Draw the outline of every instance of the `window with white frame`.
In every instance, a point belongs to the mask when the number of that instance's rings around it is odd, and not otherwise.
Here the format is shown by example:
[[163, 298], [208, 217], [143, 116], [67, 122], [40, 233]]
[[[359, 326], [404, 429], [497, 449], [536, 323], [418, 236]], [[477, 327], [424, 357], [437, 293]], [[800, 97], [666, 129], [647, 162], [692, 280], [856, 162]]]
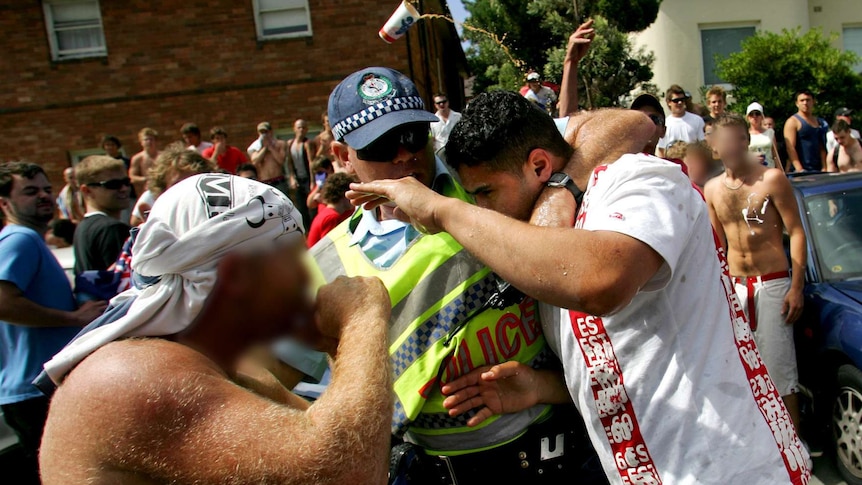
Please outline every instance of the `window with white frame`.
[[858, 73], [862, 73], [862, 26], [858, 26], [856, 27], [844, 27], [843, 32], [843, 46], [845, 51], [853, 52], [859, 56], [860, 60], [854, 67], [854, 71]]
[[741, 27], [721, 28], [702, 28], [701, 32], [704, 81], [705, 85], [727, 84], [717, 74], [717, 60], [725, 59], [731, 54], [741, 51], [741, 42], [747, 38], [754, 35], [756, 30], [754, 26], [745, 26]]
[[48, 37], [53, 60], [60, 60], [89, 57], [102, 57], [107, 55], [106, 45], [100, 12], [100, 6], [98, 1], [46, 0], [43, 4]]
[[252, 0], [254, 8], [258, 39], [263, 40], [282, 38], [312, 36], [312, 31], [309, 6], [307, 0]]

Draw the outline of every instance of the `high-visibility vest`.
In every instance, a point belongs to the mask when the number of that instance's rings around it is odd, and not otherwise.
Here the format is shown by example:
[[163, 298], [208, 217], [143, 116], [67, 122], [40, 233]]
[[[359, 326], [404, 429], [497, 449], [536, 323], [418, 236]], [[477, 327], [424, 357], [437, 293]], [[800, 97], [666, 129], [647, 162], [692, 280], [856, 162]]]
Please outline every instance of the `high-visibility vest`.
[[[520, 413], [495, 417], [474, 428], [467, 427], [466, 423], [473, 413], [451, 418], [442, 403], [441, 384], [448, 382], [478, 367], [514, 360], [538, 368], [554, 361], [542, 335], [536, 301], [529, 299], [502, 310], [490, 309], [479, 311], [496, 289], [496, 279], [490, 270], [464, 249], [449, 234], [420, 235], [389, 269], [381, 269], [374, 265], [357, 245], [351, 246], [350, 241], [362, 215], [358, 212], [331, 232], [312, 249], [312, 276], [319, 281], [330, 282], [339, 276], [375, 276], [381, 279], [389, 292], [393, 307], [389, 330], [389, 353], [394, 374], [395, 408], [392, 425], [393, 434], [420, 445], [432, 454], [455, 455], [484, 450], [510, 442], [523, 434], [528, 426], [548, 415], [551, 407], [540, 405]], [[469, 195], [448, 176], [442, 194], [469, 201]], [[452, 332], [466, 318], [469, 322], [459, 330]]]

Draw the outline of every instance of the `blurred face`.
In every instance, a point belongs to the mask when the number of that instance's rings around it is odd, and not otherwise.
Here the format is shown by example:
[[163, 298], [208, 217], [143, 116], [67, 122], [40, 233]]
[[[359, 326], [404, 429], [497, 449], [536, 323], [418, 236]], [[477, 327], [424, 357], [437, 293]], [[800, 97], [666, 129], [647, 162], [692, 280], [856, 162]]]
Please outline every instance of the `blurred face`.
[[198, 146], [201, 142], [201, 138], [199, 134], [191, 133], [183, 133], [182, 136], [185, 143], [190, 146]]
[[726, 167], [733, 169], [737, 169], [748, 163], [748, 147], [750, 139], [748, 131], [740, 126], [725, 126], [723, 127], [714, 127], [715, 131], [713, 135], [713, 148]]
[[391, 130], [363, 149], [357, 150], [342, 143], [333, 142], [333, 151], [338, 159], [344, 163], [349, 170], [353, 170], [362, 182], [368, 182], [385, 179], [399, 179], [405, 177], [413, 177], [429, 187], [435, 174], [435, 159], [433, 153], [433, 145], [429, 143], [429, 122], [402, 125]]
[[443, 111], [448, 111], [449, 106], [449, 102], [447, 98], [445, 97], [435, 97], [434, 101], [436, 109]]
[[157, 141], [155, 137], [151, 136], [145, 136], [140, 139], [141, 146], [145, 150], [156, 149], [157, 145]]
[[119, 211], [127, 209], [130, 203], [131, 184], [125, 171], [120, 169], [109, 171], [103, 173], [97, 183], [89, 184], [82, 187], [82, 191], [87, 198], [88, 202], [93, 205], [97, 210], [114, 211]]
[[212, 142], [218, 144], [222, 144], [226, 143], [227, 139], [223, 134], [217, 134], [212, 137]]
[[461, 177], [463, 186], [475, 199], [478, 206], [498, 212], [519, 220], [526, 221], [530, 219], [535, 203], [543, 187], [543, 183], [531, 175], [530, 170], [527, 164], [523, 166], [522, 173], [516, 173], [505, 171], [493, 171], [488, 169], [486, 163], [473, 167], [461, 166], [458, 172]]
[[10, 222], [22, 223], [26, 225], [37, 226], [45, 226], [53, 217], [55, 207], [51, 184], [44, 174], [37, 174], [34, 178], [28, 179], [19, 175], [13, 175], [12, 188], [8, 197], [0, 197], [0, 207]]
[[236, 174], [241, 177], [250, 179], [255, 180], [257, 179], [257, 176], [255, 172], [251, 171], [241, 171]]
[[747, 120], [750, 126], [759, 129], [763, 129], [763, 120], [764, 118], [762, 113], [758, 111], [753, 111], [747, 115]]
[[66, 184], [74, 186], [75, 184], [74, 172], [74, 168], [69, 168], [65, 169], [63, 173], [63, 177]]
[[690, 180], [698, 186], [703, 187], [709, 179], [711, 171], [712, 163], [712, 159], [706, 159], [701, 153], [692, 151], [692, 153], [688, 154], [683, 160], [688, 170]]
[[846, 148], [850, 146], [851, 143], [858, 143], [851, 135], [848, 131], [843, 131], [839, 132], [834, 132], [836, 142], [841, 146]]
[[308, 132], [308, 127], [307, 123], [303, 120], [297, 120], [294, 125], [294, 130], [296, 134], [297, 138], [305, 138]]
[[686, 96], [683, 94], [676, 94], [672, 93], [670, 98], [668, 98], [667, 103], [669, 108], [674, 116], [681, 117], [686, 111]]
[[331, 131], [331, 126], [329, 120], [329, 116], [327, 115], [323, 115], [322, 119], [323, 125], [325, 131]]
[[111, 141], [106, 141], [102, 147], [109, 156], [116, 158], [119, 154], [119, 148], [115, 142]]
[[309, 289], [309, 277], [306, 267], [302, 262], [305, 247], [303, 238], [299, 238], [296, 242], [280, 245], [272, 250], [249, 257], [243, 262], [244, 268], [239, 270], [245, 272], [242, 278], [243, 288], [237, 298], [250, 313], [247, 321], [256, 323], [250, 329], [252, 340], [265, 341], [296, 331], [300, 331], [307, 325], [312, 326], [313, 305]]
[[815, 105], [815, 98], [812, 96], [804, 93], [798, 95], [796, 99], [796, 105], [798, 109], [801, 113], [808, 114], [812, 112]]
[[533, 80], [527, 83], [529, 87], [533, 92], [537, 93], [541, 90], [541, 85], [539, 81]]
[[715, 126], [713, 125], [705, 125], [704, 130], [704, 135], [706, 143], [711, 147], [713, 147], [714, 134]]
[[722, 96], [717, 94], [714, 94], [708, 97], [708, 106], [710, 110], [710, 114], [715, 118], [724, 113], [726, 105], [726, 101]]
[[764, 117], [763, 122], [763, 128], [766, 129], [775, 129], [775, 125], [774, 120], [772, 117]]

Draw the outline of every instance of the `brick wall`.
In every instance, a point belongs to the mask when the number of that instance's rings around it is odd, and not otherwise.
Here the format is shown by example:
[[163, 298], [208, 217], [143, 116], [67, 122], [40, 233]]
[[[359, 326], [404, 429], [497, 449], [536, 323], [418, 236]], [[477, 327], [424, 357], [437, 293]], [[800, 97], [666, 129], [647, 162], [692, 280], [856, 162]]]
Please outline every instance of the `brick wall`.
[[277, 128], [286, 128], [299, 116], [317, 125], [332, 88], [347, 74], [367, 65], [386, 65], [408, 73], [407, 42], [385, 45], [376, 34], [398, 1], [310, 0], [313, 37], [258, 42], [251, 0], [100, 1], [108, 54], [105, 58], [52, 62], [40, 1], [0, 1], [0, 92], [0, 160], [27, 159], [43, 164], [56, 185], [61, 183], [61, 170], [69, 165], [69, 152], [98, 147], [98, 139], [107, 132], [119, 137], [129, 156], [139, 150], [135, 133], [145, 125], [160, 131], [162, 144], [180, 139], [179, 128], [186, 121], [195, 121], [205, 133], [213, 125], [225, 126], [233, 144], [243, 149], [255, 138], [257, 122], [269, 119]]

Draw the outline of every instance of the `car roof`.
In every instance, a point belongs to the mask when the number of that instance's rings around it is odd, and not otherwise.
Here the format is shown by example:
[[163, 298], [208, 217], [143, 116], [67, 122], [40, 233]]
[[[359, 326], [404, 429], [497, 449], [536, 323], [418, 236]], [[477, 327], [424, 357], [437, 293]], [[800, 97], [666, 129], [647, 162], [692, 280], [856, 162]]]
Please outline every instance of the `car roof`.
[[840, 173], [815, 173], [789, 174], [788, 176], [795, 189], [802, 193], [804, 197], [812, 196], [844, 190], [848, 190], [862, 187], [862, 172]]

